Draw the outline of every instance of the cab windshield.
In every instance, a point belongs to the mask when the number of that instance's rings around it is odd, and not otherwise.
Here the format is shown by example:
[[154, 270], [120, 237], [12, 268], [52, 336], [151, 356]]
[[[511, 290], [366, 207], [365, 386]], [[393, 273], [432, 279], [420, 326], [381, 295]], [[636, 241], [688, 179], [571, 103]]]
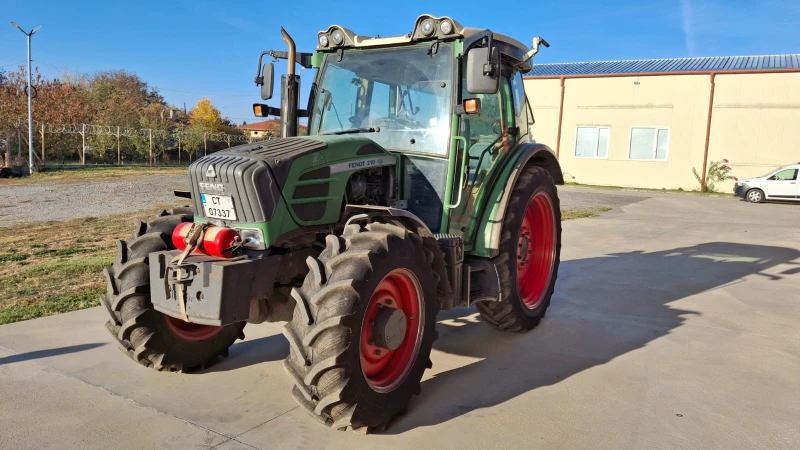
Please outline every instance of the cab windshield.
[[453, 43], [439, 43], [437, 51], [433, 52], [429, 43], [397, 48], [369, 50], [344, 49], [341, 62], [336, 54], [327, 54], [321, 73], [311, 111], [309, 135], [328, 134], [362, 133], [386, 149], [394, 151], [446, 155], [450, 134], [453, 52]]

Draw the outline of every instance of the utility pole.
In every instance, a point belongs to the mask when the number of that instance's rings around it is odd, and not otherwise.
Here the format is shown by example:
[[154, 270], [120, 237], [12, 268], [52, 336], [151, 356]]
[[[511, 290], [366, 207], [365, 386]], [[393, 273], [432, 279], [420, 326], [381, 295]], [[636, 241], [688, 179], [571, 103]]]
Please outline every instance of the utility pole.
[[41, 125], [41, 150], [42, 152], [41, 157], [41, 161], [43, 167], [45, 164], [45, 127], [43, 122]]
[[153, 147], [152, 138], [152, 129], [148, 129], [149, 133], [149, 158], [150, 166], [154, 165], [153, 164], [153, 158], [152, 151]]
[[82, 141], [81, 160], [81, 164], [85, 166], [85, 147], [86, 149], [85, 140], [85, 131], [86, 125], [82, 123], [82, 132], [80, 133], [82, 137]]
[[118, 125], [117, 130], [117, 135], [116, 133], [117, 141], [117, 145], [118, 161], [118, 165], [121, 165], [121, 157], [120, 138], [120, 128]]
[[33, 174], [34, 170], [33, 153], [33, 144], [32, 139], [33, 135], [32, 114], [32, 99], [33, 93], [31, 68], [32, 64], [31, 53], [31, 38], [42, 26], [37, 27], [30, 32], [26, 32], [16, 23], [12, 21], [11, 23], [24, 34], [27, 36], [28, 69], [27, 71], [28, 79], [27, 87], [28, 103], [28, 136], [29, 158], [29, 174]]

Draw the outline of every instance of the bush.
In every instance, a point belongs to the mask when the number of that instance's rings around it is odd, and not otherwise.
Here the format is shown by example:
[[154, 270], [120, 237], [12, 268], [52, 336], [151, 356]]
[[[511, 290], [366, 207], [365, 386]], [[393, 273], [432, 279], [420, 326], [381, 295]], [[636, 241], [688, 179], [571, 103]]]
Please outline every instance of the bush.
[[728, 165], [729, 161], [726, 159], [719, 161], [712, 161], [708, 168], [704, 186], [701, 176], [695, 168], [692, 169], [694, 175], [699, 185], [702, 192], [717, 192], [715, 189], [716, 183], [728, 180], [736, 179], [734, 176], [730, 175], [732, 168]]

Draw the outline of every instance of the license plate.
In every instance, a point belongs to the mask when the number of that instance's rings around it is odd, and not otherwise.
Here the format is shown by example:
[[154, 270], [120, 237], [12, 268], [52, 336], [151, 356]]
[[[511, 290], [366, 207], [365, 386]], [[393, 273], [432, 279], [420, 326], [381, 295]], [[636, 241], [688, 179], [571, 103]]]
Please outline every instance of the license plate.
[[201, 199], [206, 217], [228, 220], [237, 220], [236, 214], [231, 196], [205, 194], [201, 194]]

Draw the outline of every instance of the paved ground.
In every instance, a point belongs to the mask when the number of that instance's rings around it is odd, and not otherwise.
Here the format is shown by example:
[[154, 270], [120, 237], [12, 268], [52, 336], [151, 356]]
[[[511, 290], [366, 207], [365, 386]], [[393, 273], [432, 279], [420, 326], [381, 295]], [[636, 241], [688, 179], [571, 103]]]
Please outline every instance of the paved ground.
[[233, 346], [230, 357], [207, 373], [190, 375], [161, 374], [138, 367], [119, 353], [102, 326], [105, 312], [94, 309], [0, 327], [0, 448], [364, 448], [368, 446], [379, 448], [800, 448], [800, 301], [800, 207], [789, 205], [753, 205], [730, 199], [687, 195], [650, 193], [596, 218], [565, 222], [563, 260], [552, 306], [541, 326], [524, 335], [498, 333], [480, 322], [471, 308], [441, 314], [440, 333], [420, 397], [413, 399], [409, 413], [384, 434], [367, 436], [330, 431], [295, 406], [280, 363], [289, 350], [277, 323], [247, 327], [248, 339]]

